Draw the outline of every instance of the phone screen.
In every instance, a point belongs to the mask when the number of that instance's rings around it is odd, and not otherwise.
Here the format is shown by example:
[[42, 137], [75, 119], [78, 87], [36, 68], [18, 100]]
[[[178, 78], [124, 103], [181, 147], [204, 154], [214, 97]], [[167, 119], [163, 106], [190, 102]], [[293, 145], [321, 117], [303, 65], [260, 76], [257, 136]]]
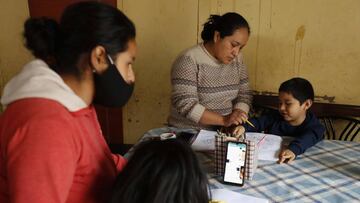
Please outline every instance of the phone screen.
[[247, 146], [246, 143], [238, 142], [228, 142], [227, 147], [227, 152], [225, 162], [224, 182], [228, 183], [237, 184], [242, 186], [244, 183], [245, 166], [246, 156], [246, 150]]

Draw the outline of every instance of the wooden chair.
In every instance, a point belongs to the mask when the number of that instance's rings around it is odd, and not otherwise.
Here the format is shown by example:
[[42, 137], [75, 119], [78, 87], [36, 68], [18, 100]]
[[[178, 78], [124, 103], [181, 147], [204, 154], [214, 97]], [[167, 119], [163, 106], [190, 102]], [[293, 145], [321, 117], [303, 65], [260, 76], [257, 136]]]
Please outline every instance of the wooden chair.
[[360, 127], [360, 120], [359, 120], [355, 118], [342, 116], [322, 116], [318, 118], [322, 123], [326, 129], [325, 134], [326, 139], [340, 140], [349, 141], [359, 141], [360, 137], [359, 135]]

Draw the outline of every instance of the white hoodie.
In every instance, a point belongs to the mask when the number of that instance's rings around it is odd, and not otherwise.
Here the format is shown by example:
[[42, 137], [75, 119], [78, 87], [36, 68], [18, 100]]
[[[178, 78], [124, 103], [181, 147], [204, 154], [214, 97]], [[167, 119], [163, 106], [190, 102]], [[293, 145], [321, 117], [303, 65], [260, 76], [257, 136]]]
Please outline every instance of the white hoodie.
[[19, 73], [8, 82], [5, 87], [1, 99], [1, 103], [4, 108], [11, 103], [18, 100], [28, 98], [43, 98], [57, 101], [67, 108], [71, 112], [75, 112], [88, 106], [80, 97], [76, 95], [70, 87], [66, 85], [62, 79], [58, 74], [48, 67], [48, 65], [42, 60], [37, 59], [30, 62], [24, 66], [20, 73]]

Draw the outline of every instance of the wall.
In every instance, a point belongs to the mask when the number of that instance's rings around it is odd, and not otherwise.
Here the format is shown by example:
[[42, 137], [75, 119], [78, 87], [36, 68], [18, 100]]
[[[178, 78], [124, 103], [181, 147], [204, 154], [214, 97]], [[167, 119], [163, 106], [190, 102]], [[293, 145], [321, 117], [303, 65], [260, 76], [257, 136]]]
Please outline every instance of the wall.
[[295, 76], [305, 77], [311, 81], [318, 96], [335, 97], [333, 101], [337, 103], [360, 105], [360, 39], [357, 35], [360, 31], [360, 1], [354, 0], [305, 0], [299, 1], [291, 0], [167, 0], [120, 0], [122, 9], [135, 23], [137, 27], [137, 41], [139, 45], [139, 54], [135, 64], [136, 78], [135, 94], [124, 109], [124, 125], [125, 143], [135, 143], [138, 138], [149, 129], [164, 126], [169, 111], [170, 85], [169, 75], [172, 61], [184, 49], [200, 42], [199, 37], [203, 24], [210, 14], [222, 14], [229, 11], [239, 12], [249, 21], [251, 28], [251, 36], [247, 46], [243, 50], [248, 67], [252, 88], [258, 91], [276, 92], [281, 82]]
[[133, 143], [147, 130], [156, 127], [162, 126], [165, 122], [169, 111], [170, 85], [170, 70], [172, 62], [181, 50], [182, 50], [197, 43], [197, 24], [198, 2], [193, 0], [154, 0], [150, 1], [146, 0], [135, 1], [131, 0], [124, 0], [122, 3], [124, 12], [135, 22], [137, 29], [138, 56], [133, 67], [136, 74], [135, 92], [129, 103], [124, 109], [123, 113], [124, 131], [124, 143]]
[[4, 0], [0, 0], [0, 5], [1, 9], [0, 16], [0, 76], [0, 96], [4, 85], [13, 75], [19, 71], [20, 67], [21, 67], [32, 58], [29, 52], [27, 52], [23, 45], [23, 39], [22, 35], [23, 29], [23, 24], [29, 16], [29, 12], [28, 7], [27, 0], [18, 0], [14, 1]]

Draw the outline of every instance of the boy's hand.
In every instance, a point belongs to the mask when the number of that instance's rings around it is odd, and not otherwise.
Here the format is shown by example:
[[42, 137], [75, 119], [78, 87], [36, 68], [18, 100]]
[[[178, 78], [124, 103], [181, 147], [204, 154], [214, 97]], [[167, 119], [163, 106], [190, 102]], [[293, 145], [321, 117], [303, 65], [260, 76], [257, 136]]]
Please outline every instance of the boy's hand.
[[236, 136], [236, 137], [240, 137], [245, 131], [245, 128], [242, 126], [236, 126], [233, 131], [232, 134]]
[[282, 150], [279, 155], [279, 159], [278, 163], [280, 164], [283, 163], [291, 163], [296, 157], [296, 156], [291, 150], [287, 149], [283, 150]]

